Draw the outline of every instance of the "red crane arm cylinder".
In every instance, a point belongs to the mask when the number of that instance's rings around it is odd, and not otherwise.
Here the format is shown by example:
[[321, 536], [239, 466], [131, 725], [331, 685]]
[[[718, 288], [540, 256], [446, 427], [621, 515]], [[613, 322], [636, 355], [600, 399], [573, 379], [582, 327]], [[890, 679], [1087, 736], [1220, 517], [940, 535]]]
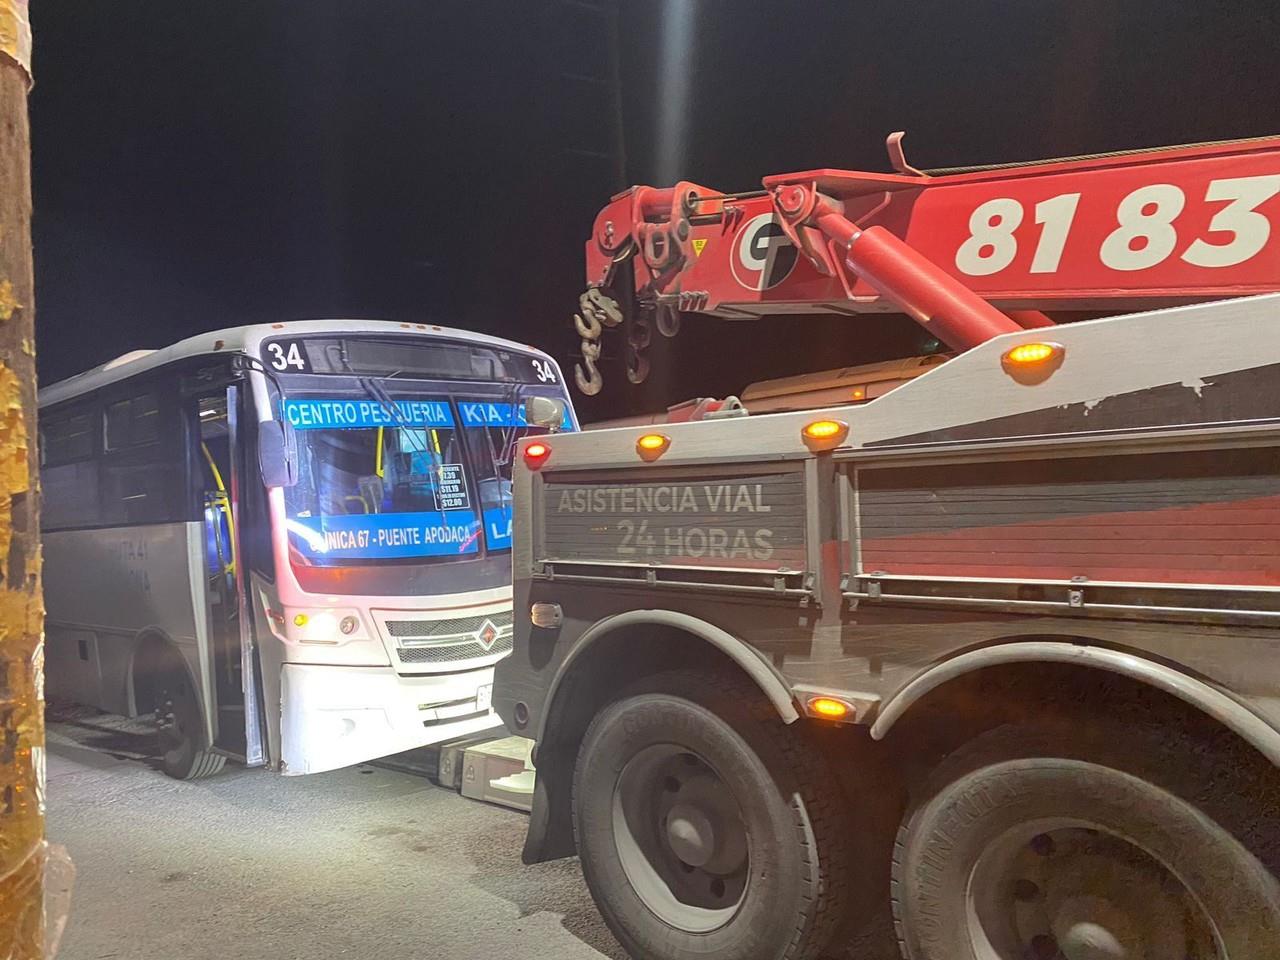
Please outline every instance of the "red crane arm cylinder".
[[860, 229], [842, 214], [831, 210], [818, 210], [813, 222], [818, 229], [842, 248], [847, 267], [955, 351], [964, 351], [999, 335], [1024, 329], [885, 228], [876, 226]]

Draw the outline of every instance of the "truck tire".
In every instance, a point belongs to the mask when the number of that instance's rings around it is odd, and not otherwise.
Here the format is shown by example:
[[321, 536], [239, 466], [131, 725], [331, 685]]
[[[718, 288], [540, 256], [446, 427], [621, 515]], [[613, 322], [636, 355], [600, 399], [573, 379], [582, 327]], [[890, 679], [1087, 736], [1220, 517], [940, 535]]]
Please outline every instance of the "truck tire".
[[1272, 771], [1227, 735], [1211, 747], [1179, 730], [1086, 722], [1003, 727], [982, 735], [944, 760], [905, 818], [897, 840], [892, 879], [893, 910], [903, 955], [910, 960], [1110, 960], [1114, 958], [1195, 958], [1199, 960], [1271, 960], [1280, 954], [1280, 886], [1277, 882], [1275, 811], [1264, 812]]
[[599, 712], [586, 732], [575, 767], [573, 791], [574, 832], [586, 882], [606, 923], [631, 957], [658, 960], [805, 960], [821, 953], [843, 917], [848, 893], [847, 812], [835, 779], [801, 723], [786, 727], [750, 683], [682, 671], [651, 678]]
[[181, 780], [193, 780], [211, 776], [222, 770], [225, 764], [226, 757], [199, 747], [204, 739], [199, 700], [184, 666], [171, 658], [160, 676], [156, 696], [156, 719], [158, 731], [161, 768], [166, 775]]

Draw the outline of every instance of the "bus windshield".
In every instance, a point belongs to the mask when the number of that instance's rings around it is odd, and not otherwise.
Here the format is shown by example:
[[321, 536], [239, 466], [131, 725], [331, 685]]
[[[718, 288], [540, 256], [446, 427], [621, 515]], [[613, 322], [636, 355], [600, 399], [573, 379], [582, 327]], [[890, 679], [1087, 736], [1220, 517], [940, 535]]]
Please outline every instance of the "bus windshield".
[[524, 421], [523, 399], [534, 392], [566, 400], [565, 429], [574, 428], [564, 390], [549, 360], [494, 347], [420, 338], [284, 338], [264, 344], [263, 358], [282, 393], [272, 411], [293, 426], [299, 453], [299, 482], [285, 490], [286, 528], [292, 566], [307, 589], [330, 593], [414, 593], [427, 589], [463, 589], [491, 585], [508, 576], [511, 541], [511, 460], [516, 442], [531, 431]]
[[[516, 444], [522, 437], [547, 432], [526, 423], [522, 404], [480, 397], [451, 398], [443, 395], [385, 402], [369, 397], [306, 396], [285, 398], [283, 409], [298, 438], [300, 466], [298, 483], [285, 492], [291, 545], [301, 563], [328, 566], [411, 558], [434, 563], [465, 558], [484, 548], [490, 553], [511, 549], [511, 471]], [[566, 407], [564, 429], [573, 429]]]
[[474, 475], [448, 396], [426, 396], [384, 403], [370, 397], [330, 396], [287, 397], [282, 410], [297, 432], [300, 462], [298, 483], [285, 492], [291, 546], [301, 563], [328, 566], [411, 559], [420, 562], [441, 562], [461, 559], [481, 551], [480, 517]]

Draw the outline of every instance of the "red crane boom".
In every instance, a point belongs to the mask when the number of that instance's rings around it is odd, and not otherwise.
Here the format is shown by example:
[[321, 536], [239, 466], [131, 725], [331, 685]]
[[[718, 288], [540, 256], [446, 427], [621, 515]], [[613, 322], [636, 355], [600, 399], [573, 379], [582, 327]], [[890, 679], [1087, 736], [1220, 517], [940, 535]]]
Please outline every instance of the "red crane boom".
[[[774, 314], [895, 312], [908, 314], [953, 350], [962, 351], [1003, 332], [1053, 323], [1042, 311], [1139, 309], [1280, 290], [1280, 243], [1272, 228], [1280, 217], [1280, 137], [1028, 163], [923, 173], [906, 165], [897, 133], [888, 139], [895, 174], [820, 169], [765, 177], [762, 190], [731, 195], [686, 181], [665, 189], [636, 186], [615, 196], [597, 217], [586, 251], [588, 289], [576, 324], [583, 339], [583, 363], [575, 371], [580, 390], [599, 392], [599, 338], [603, 328], [621, 323], [624, 312], [613, 298], [631, 299], [627, 373], [637, 383], [647, 375], [648, 318], [652, 316], [662, 334], [674, 335], [685, 312], [744, 319]], [[616, 268], [629, 258], [634, 264], [634, 289], [617, 290]]]

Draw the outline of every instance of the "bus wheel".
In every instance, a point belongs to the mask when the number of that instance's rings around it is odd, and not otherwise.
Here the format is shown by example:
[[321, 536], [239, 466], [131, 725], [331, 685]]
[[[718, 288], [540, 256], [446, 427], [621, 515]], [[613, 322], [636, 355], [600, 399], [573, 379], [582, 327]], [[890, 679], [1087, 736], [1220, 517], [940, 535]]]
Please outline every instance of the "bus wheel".
[[752, 685], [681, 671], [653, 678], [604, 709], [592, 722], [581, 747], [574, 775], [574, 827], [585, 880], [607, 924], [631, 956], [655, 960], [795, 960], [814, 957], [826, 946], [842, 917], [848, 890], [845, 812], [833, 777], [801, 724], [786, 727]]
[[220, 771], [225, 763], [225, 757], [197, 747], [203, 738], [199, 700], [185, 669], [180, 664], [170, 664], [161, 677], [156, 695], [156, 722], [158, 730], [162, 770], [171, 777], [183, 780], [192, 780], [210, 776]]
[[1192, 958], [1196, 960], [1270, 960], [1280, 942], [1280, 883], [1240, 837], [1258, 837], [1271, 816], [1262, 812], [1265, 798], [1242, 781], [1241, 771], [1258, 765], [1238, 756], [1245, 751], [1207, 749], [1176, 732], [1132, 727], [1118, 729], [1085, 721], [1075, 727], [1002, 728], [979, 737], [945, 760], [900, 830], [893, 868], [893, 905], [904, 956], [912, 960], [1114, 960], [1121, 958]]

